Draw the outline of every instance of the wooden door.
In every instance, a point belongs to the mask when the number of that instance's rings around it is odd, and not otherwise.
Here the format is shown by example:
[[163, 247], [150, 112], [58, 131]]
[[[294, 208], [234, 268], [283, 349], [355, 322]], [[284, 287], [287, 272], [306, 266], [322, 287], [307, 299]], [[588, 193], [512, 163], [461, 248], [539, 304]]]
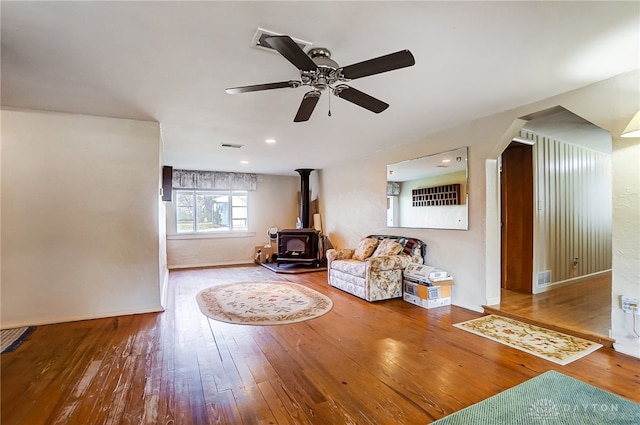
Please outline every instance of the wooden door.
[[501, 186], [501, 218], [502, 224], [501, 231], [502, 245], [501, 262], [501, 288], [529, 294], [533, 293], [533, 146], [512, 142], [502, 155]]

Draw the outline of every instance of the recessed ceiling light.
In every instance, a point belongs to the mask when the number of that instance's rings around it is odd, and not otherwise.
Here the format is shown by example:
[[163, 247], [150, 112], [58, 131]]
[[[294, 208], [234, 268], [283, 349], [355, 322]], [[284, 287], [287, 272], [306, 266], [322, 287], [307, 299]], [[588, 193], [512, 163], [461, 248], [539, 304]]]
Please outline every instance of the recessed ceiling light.
[[267, 139], [264, 141], [268, 144], [275, 144], [276, 142], [276, 140], [274, 139]]
[[240, 160], [241, 164], [247, 164], [250, 162], [246, 160], [241, 160], [241, 162]]
[[441, 162], [446, 163], [448, 163], [452, 161], [449, 159], [445, 159]]

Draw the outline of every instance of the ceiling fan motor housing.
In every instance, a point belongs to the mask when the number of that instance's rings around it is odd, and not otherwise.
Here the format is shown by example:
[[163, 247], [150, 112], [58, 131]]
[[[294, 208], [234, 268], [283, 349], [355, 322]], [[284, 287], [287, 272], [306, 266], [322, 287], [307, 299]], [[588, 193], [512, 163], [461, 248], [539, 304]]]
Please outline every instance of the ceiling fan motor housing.
[[308, 55], [318, 67], [315, 71], [301, 71], [301, 78], [304, 84], [309, 85], [318, 90], [324, 90], [330, 85], [338, 81], [337, 73], [336, 70], [340, 67], [335, 61], [331, 59], [331, 53], [328, 49], [321, 47], [311, 49], [308, 53]]

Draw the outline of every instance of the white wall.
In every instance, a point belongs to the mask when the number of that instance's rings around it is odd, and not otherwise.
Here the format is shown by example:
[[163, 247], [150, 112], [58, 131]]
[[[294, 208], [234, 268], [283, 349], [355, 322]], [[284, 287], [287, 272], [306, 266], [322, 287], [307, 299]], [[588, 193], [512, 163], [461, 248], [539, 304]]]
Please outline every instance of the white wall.
[[298, 206], [298, 194], [300, 190], [300, 177], [288, 176], [259, 175], [257, 191], [248, 191], [249, 215], [249, 234], [238, 233], [227, 235], [176, 235], [175, 210], [174, 202], [166, 202], [167, 252], [169, 268], [179, 268], [252, 263], [254, 251], [256, 246], [263, 246], [268, 243], [267, 229], [276, 225], [279, 229], [290, 228], [295, 228], [296, 219], [299, 215]]
[[[389, 141], [393, 148], [387, 151], [370, 153], [360, 161], [347, 164], [337, 164], [323, 170], [321, 174], [322, 200], [321, 206], [328, 234], [333, 245], [340, 247], [354, 247], [364, 235], [377, 233], [397, 234], [418, 237], [428, 244], [427, 262], [449, 271], [456, 281], [452, 296], [452, 304], [480, 311], [482, 304], [498, 302], [499, 292], [499, 215], [498, 200], [497, 158], [526, 122], [519, 117], [560, 105], [615, 135], [619, 134], [638, 109], [640, 71], [635, 71], [558, 96], [461, 125], [437, 134], [427, 135], [397, 147], [398, 140]], [[390, 229], [386, 227], [386, 164], [432, 154], [464, 146], [469, 146], [469, 231], [426, 229]], [[635, 281], [629, 273], [624, 277], [616, 275], [614, 266], [614, 292], [621, 279], [637, 293], [640, 284], [637, 278], [639, 267], [635, 251], [635, 263], [629, 259], [618, 259], [635, 273]], [[614, 234], [614, 247], [618, 238], [638, 237], [637, 227], [632, 234]], [[638, 209], [622, 207], [631, 215], [637, 217]], [[637, 168], [637, 158], [629, 157], [620, 159], [632, 161]], [[619, 331], [627, 335], [631, 330], [614, 329], [614, 334]], [[621, 253], [614, 249], [614, 264]], [[620, 200], [614, 195], [614, 210]], [[619, 310], [619, 303], [613, 307]]]
[[640, 138], [632, 139], [614, 139], [612, 159], [613, 180], [613, 252], [612, 277], [613, 281], [612, 296], [612, 337], [616, 340], [615, 349], [640, 358], [640, 338], [632, 332], [635, 323], [636, 332], [640, 334], [640, 315], [635, 315], [635, 322], [631, 314], [622, 312], [620, 308], [620, 295], [640, 297], [640, 144]]
[[158, 207], [160, 140], [158, 123], [44, 112], [2, 110], [2, 192], [1, 213], [2, 221], [1, 252], [2, 272], [1, 328], [50, 323], [162, 310], [160, 299], [161, 261], [159, 257]]

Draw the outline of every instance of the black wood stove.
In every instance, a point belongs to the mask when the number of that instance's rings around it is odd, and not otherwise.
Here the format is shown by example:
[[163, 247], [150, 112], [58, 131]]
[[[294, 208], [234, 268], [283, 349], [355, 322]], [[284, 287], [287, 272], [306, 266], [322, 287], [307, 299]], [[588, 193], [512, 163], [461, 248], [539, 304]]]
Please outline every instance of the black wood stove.
[[298, 229], [285, 229], [278, 232], [278, 251], [276, 262], [278, 266], [282, 263], [290, 263], [311, 264], [318, 267], [320, 264], [319, 246], [320, 232], [310, 227], [310, 205], [309, 182], [309, 176], [313, 169], [296, 169], [301, 177], [301, 207], [300, 220], [302, 223], [302, 228]]

